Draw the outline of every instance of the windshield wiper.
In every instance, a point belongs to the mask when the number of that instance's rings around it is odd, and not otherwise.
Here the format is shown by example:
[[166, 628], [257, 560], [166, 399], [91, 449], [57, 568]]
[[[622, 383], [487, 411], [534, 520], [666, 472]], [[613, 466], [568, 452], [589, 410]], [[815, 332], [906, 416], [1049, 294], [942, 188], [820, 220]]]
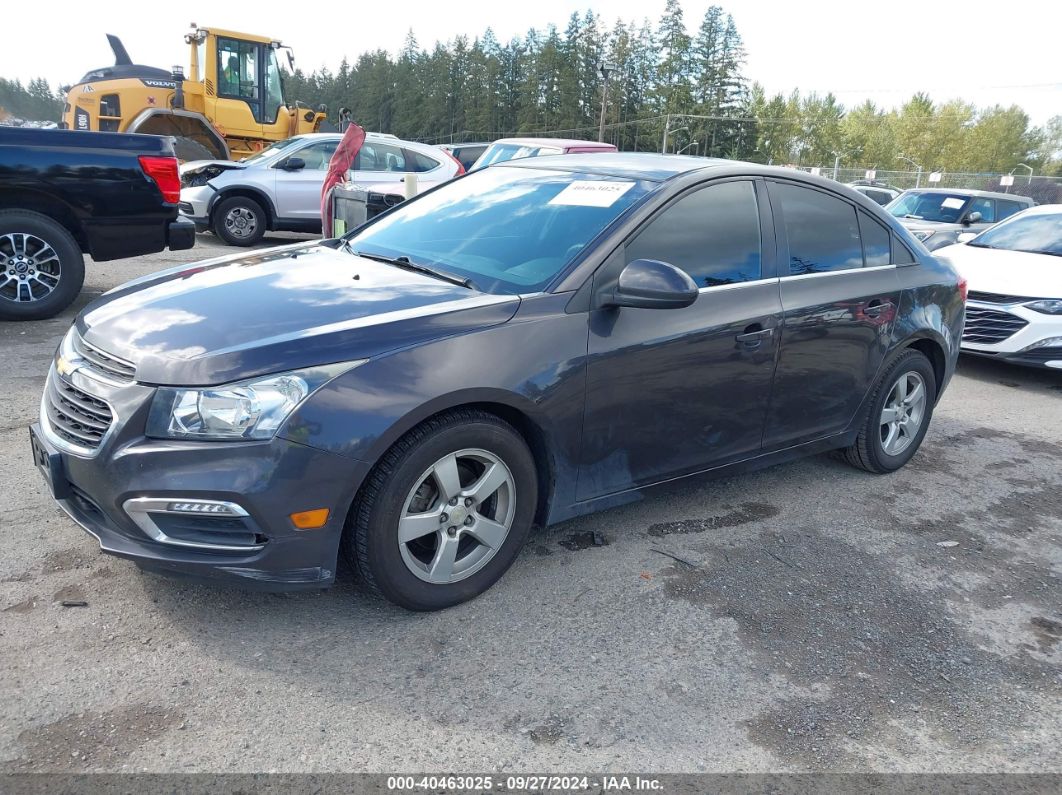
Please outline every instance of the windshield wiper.
[[427, 275], [473, 290], [478, 289], [470, 278], [462, 277], [421, 264], [411, 261], [407, 256], [391, 257], [384, 255], [355, 250], [347, 243], [346, 247], [352, 253], [358, 256], [392, 265], [404, 269]]
[[921, 216], [917, 215], [908, 213], [903, 216], [905, 218], [910, 219], [923, 220], [925, 219]]
[[1019, 251], [1023, 251], [1026, 253], [1030, 253], [1046, 255], [1055, 256], [1062, 256], [1062, 251], [1042, 250], [1017, 250]]

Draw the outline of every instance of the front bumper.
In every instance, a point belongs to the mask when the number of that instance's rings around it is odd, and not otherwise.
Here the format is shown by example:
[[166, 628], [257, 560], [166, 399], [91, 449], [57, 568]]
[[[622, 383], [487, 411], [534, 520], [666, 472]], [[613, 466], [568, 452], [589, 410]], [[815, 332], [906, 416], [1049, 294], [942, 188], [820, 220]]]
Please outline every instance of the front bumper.
[[[99, 541], [101, 551], [132, 560], [145, 569], [181, 577], [272, 590], [327, 587], [334, 579], [340, 539], [350, 503], [369, 467], [360, 461], [279, 438], [260, 442], [215, 443], [156, 440], [142, 436], [144, 416], [154, 390], [140, 385], [109, 386], [76, 369], [63, 378], [112, 405], [115, 421], [96, 450], [74, 452], [50, 425], [46, 411], [31, 431], [37, 438], [37, 456], [52, 462], [49, 478], [56, 504]], [[242, 509], [240, 532], [212, 535], [215, 528], [206, 517], [196, 517], [200, 529], [169, 536], [155, 532], [134, 507], [198, 500], [232, 503]], [[327, 507], [331, 512], [324, 528], [297, 531], [289, 519], [290, 513]], [[233, 548], [232, 539], [237, 538], [247, 546]], [[53, 366], [48, 380], [59, 378]]]
[[210, 204], [216, 192], [214, 188], [209, 185], [182, 188], [180, 195], [179, 209], [182, 216], [193, 222], [199, 231], [206, 231], [210, 226], [209, 212]]
[[1050, 315], [1030, 309], [1020, 304], [999, 304], [970, 300], [967, 304], [967, 320], [961, 344], [962, 352], [1001, 360], [1014, 363], [1062, 370], [1062, 316]]

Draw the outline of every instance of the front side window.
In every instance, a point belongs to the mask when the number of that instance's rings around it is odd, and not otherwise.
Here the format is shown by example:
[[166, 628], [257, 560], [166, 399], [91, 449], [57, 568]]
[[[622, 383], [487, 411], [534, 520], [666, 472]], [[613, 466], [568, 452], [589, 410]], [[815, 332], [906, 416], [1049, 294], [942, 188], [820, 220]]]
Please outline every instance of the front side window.
[[303, 159], [305, 164], [304, 170], [326, 171], [331, 158], [339, 144], [338, 140], [316, 142], [293, 153], [292, 157]]
[[681, 198], [669, 206], [648, 225], [626, 248], [626, 260], [649, 259], [664, 261], [686, 271], [700, 288], [737, 283], [761, 278], [761, 244], [758, 209], [753, 183], [749, 181], [735, 181], [703, 188]]
[[789, 250], [789, 272], [793, 275], [802, 275], [860, 268], [863, 266], [863, 252], [855, 208], [846, 202], [817, 190], [784, 183], [776, 183], [771, 186], [772, 202], [776, 196], [781, 204]]
[[981, 223], [996, 223], [995, 203], [992, 199], [984, 198], [974, 198], [971, 203], [967, 213], [979, 212], [981, 215]]
[[280, 107], [284, 104], [281, 73], [275, 50], [269, 49], [266, 64], [266, 102], [265, 106], [266, 116], [275, 119]]
[[655, 183], [550, 170], [500, 167], [479, 171], [400, 205], [347, 238], [348, 250], [392, 258], [401, 257], [471, 279], [479, 289], [494, 293], [513, 294], [536, 292], [548, 285], [607, 227], [655, 187]]

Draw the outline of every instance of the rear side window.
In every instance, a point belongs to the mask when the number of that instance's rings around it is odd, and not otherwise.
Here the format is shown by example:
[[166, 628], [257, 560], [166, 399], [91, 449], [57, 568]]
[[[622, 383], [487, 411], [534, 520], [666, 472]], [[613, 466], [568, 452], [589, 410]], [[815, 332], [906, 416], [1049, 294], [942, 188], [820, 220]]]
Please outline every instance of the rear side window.
[[803, 275], [859, 268], [863, 267], [863, 254], [855, 208], [846, 202], [819, 191], [784, 183], [771, 184], [772, 199], [780, 200], [789, 247], [789, 271], [791, 275]]
[[1011, 216], [1024, 209], [1028, 206], [1018, 202], [998, 199], [996, 200], [997, 216], [997, 221], [1001, 221]]
[[403, 172], [407, 171], [405, 155], [403, 149], [392, 145], [366, 142], [358, 153], [355, 162], [354, 169], [360, 171]]
[[405, 164], [408, 171], [419, 173], [427, 172], [439, 167], [441, 163], [433, 158], [415, 150], [405, 149]]
[[759, 279], [761, 275], [761, 246], [758, 210], [753, 183], [749, 181], [736, 181], [706, 187], [683, 197], [669, 206], [648, 225], [626, 248], [626, 260], [651, 259], [667, 262], [687, 272], [699, 287], [717, 286]]
[[865, 266], [870, 267], [886, 265], [891, 263], [890, 242], [890, 232], [864, 212], [858, 211], [858, 218], [859, 228], [862, 241]]
[[916, 261], [913, 255], [906, 245], [901, 242], [894, 234], [892, 237], [892, 262], [898, 265], [911, 264]]

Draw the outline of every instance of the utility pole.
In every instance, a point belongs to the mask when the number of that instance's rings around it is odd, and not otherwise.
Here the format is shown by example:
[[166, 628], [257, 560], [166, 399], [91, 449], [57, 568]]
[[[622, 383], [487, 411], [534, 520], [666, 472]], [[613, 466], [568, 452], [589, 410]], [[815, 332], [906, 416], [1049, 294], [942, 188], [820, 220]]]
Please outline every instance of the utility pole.
[[599, 127], [599, 134], [598, 141], [603, 143], [608, 93], [608, 83], [610, 74], [616, 69], [616, 65], [610, 62], [599, 64], [599, 72], [603, 80], [603, 88], [601, 109]]
[[666, 155], [667, 147], [667, 142], [669, 129], [670, 119], [670, 114], [667, 114], [663, 134], [661, 153]]
[[834, 181], [838, 181], [840, 155], [835, 155], [832, 178]]

